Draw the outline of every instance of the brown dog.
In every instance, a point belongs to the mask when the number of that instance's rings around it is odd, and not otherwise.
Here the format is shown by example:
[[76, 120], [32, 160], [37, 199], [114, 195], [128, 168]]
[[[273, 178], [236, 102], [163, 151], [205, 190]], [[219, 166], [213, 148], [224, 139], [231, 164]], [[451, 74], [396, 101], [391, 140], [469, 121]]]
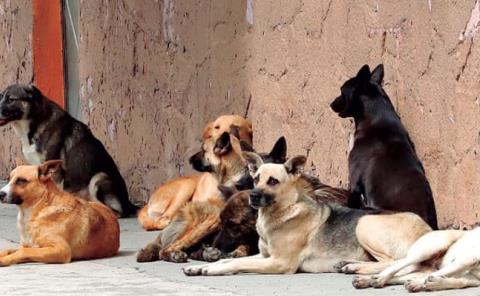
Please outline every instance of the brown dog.
[[[218, 189], [219, 184], [232, 187], [242, 180], [249, 178], [253, 184], [240, 148], [240, 142], [236, 137], [225, 132], [218, 139], [213, 153], [220, 158], [220, 166], [216, 175], [207, 173], [216, 177], [204, 190], [201, 194], [194, 194], [192, 200], [184, 205], [174, 216], [172, 222], [167, 225], [156, 241], [150, 244], [140, 252], [137, 261], [142, 262], [160, 259], [173, 262], [182, 262], [186, 261], [188, 257], [185, 251], [213, 232], [217, 231], [220, 221], [220, 213], [225, 204]], [[210, 194], [203, 194], [208, 191]]]
[[203, 140], [202, 151], [192, 156], [210, 169], [200, 170], [205, 172], [197, 175], [176, 178], [167, 182], [158, 188], [150, 198], [148, 204], [138, 212], [138, 219], [143, 228], [147, 230], [160, 230], [165, 228], [176, 214], [184, 205], [190, 201], [196, 201], [200, 202], [204, 201], [212, 196], [218, 195], [218, 181], [223, 182], [223, 179], [231, 177], [227, 175], [220, 176], [219, 174], [224, 164], [220, 163], [224, 158], [219, 157], [220, 150], [215, 146], [223, 144], [218, 141], [223, 133], [233, 131], [238, 134], [237, 138], [248, 143], [252, 142], [252, 126], [251, 122], [237, 115], [225, 115], [219, 117], [215, 121], [208, 123], [203, 132]]
[[12, 171], [9, 183], [0, 192], [0, 197], [4, 203], [16, 204], [18, 208], [18, 225], [21, 238], [21, 246], [18, 250], [13, 249], [0, 252], [0, 265], [5, 266], [20, 263], [32, 262], [53, 263], [67, 263], [74, 260], [102, 258], [114, 256], [119, 250], [119, 225], [116, 217], [112, 210], [99, 202], [89, 202], [62, 191], [55, 184], [54, 180], [56, 175], [61, 169], [62, 160], [50, 160], [39, 166], [21, 166]]

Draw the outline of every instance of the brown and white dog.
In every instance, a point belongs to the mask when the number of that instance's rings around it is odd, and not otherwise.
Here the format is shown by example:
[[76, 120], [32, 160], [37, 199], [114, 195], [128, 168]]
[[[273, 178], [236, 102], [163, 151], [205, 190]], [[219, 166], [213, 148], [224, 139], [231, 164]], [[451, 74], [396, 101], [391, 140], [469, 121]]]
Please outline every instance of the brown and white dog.
[[478, 246], [480, 239], [480, 227], [469, 231], [455, 230], [442, 230], [430, 232], [426, 234], [416, 241], [409, 250], [407, 256], [397, 261], [379, 274], [371, 276], [359, 276], [354, 279], [353, 284], [356, 288], [363, 288], [372, 287], [379, 288], [389, 285], [395, 285], [404, 284], [406, 289], [410, 292], [429, 291], [433, 291], [451, 289], [459, 289], [469, 287], [480, 287], [480, 252]]
[[223, 151], [219, 148], [222, 144], [219, 140], [224, 133], [235, 133], [239, 140], [244, 141], [247, 143], [252, 143], [252, 125], [250, 121], [237, 115], [225, 115], [219, 117], [215, 121], [208, 123], [203, 132], [203, 142], [201, 151], [192, 156], [191, 162], [197, 170], [205, 172], [204, 173], [191, 176], [178, 177], [167, 182], [161, 186], [153, 193], [148, 202], [139, 212], [138, 219], [143, 228], [147, 230], [162, 230], [168, 225], [179, 210], [187, 203], [191, 201], [205, 201], [213, 196], [218, 196], [219, 192], [217, 186], [227, 179], [232, 177], [230, 172], [228, 175], [220, 171], [229, 164], [220, 163], [227, 158], [218, 157]]
[[[251, 155], [248, 160], [256, 170], [254, 175], [255, 187], [250, 196], [250, 205], [259, 209], [256, 227], [260, 237], [259, 244], [260, 254], [257, 256], [221, 260], [215, 263], [185, 267], [183, 272], [187, 275], [221, 275], [241, 273], [285, 274], [299, 272], [319, 273], [340, 271], [350, 273], [371, 274], [382, 270], [394, 260], [405, 256], [409, 247], [422, 235], [432, 229], [419, 216], [412, 213], [385, 213], [347, 208], [331, 203], [319, 202], [307, 194], [298, 182], [300, 176], [299, 172], [307, 159], [303, 156], [293, 157], [284, 164], [264, 164], [259, 156]], [[372, 261], [372, 256], [376, 261]]]
[[119, 250], [119, 224], [114, 212], [106, 206], [98, 202], [90, 202], [60, 190], [54, 182], [55, 177], [61, 169], [62, 161], [58, 160], [50, 160], [39, 166], [19, 166], [11, 172], [9, 183], [0, 190], [0, 197], [4, 203], [16, 204], [18, 208], [18, 224], [21, 241], [21, 248], [0, 251], [0, 265], [5, 266], [20, 263], [32, 262], [53, 263], [66, 263], [75, 260], [102, 258], [114, 256]]

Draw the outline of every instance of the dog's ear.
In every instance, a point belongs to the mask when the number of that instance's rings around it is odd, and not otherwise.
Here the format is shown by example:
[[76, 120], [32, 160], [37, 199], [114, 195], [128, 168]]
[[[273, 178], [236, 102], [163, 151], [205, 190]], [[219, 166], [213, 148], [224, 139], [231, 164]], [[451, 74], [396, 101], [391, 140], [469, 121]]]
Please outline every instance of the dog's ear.
[[243, 152], [243, 156], [247, 163], [247, 165], [251, 175], [255, 174], [259, 167], [264, 163], [261, 157], [257, 154], [253, 152]]
[[296, 174], [300, 172], [303, 168], [306, 162], [306, 157], [301, 155], [300, 156], [296, 156], [289, 159], [287, 161], [284, 165], [286, 169], [286, 171], [290, 174]]
[[382, 85], [383, 80], [384, 76], [384, 68], [383, 64], [380, 64], [372, 71], [371, 76], [371, 81], [378, 84], [378, 85]]
[[371, 76], [370, 69], [368, 65], [366, 63], [359, 71], [356, 76], [356, 79], [361, 82], [367, 82], [370, 80]]
[[238, 192], [235, 187], [230, 187], [222, 185], [218, 185], [218, 189], [221, 193], [225, 201], [227, 200], [236, 193]]
[[240, 140], [240, 147], [242, 151], [247, 152], [255, 152], [254, 148], [248, 143], [242, 140]]
[[45, 182], [49, 180], [56, 180], [57, 176], [61, 175], [62, 171], [62, 167], [63, 161], [61, 160], [50, 160], [45, 162], [38, 167], [38, 177], [41, 182]]
[[30, 98], [35, 99], [39, 99], [42, 97], [42, 93], [41, 92], [35, 85], [31, 84], [30, 84], [25, 87], [25, 90]]
[[217, 140], [215, 144], [214, 150], [213, 150], [215, 154], [220, 156], [224, 155], [228, 153], [232, 150], [232, 146], [230, 138], [230, 134], [228, 132], [224, 132]]
[[285, 137], [282, 136], [277, 140], [269, 154], [269, 155], [273, 161], [273, 163], [285, 163], [286, 159], [287, 149], [287, 145]]
[[230, 134], [234, 136], [238, 139], [240, 139], [240, 128], [236, 125], [231, 125], [230, 128]]

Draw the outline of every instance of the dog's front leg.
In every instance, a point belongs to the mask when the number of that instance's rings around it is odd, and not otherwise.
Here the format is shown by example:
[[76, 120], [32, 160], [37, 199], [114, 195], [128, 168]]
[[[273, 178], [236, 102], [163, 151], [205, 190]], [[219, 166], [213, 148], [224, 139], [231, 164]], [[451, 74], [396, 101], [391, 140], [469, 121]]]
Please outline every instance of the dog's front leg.
[[7, 266], [20, 263], [32, 262], [53, 263], [67, 263], [71, 261], [71, 251], [68, 245], [64, 244], [55, 244], [50, 246], [34, 248], [22, 247], [15, 252], [3, 257], [0, 257], [0, 266]]
[[209, 276], [243, 273], [278, 274], [294, 273], [297, 269], [297, 266], [287, 261], [270, 257], [266, 258], [260, 257], [253, 256], [249, 257], [239, 258], [223, 263], [217, 263], [204, 265], [196, 268], [195, 267], [188, 267], [183, 270], [186, 275], [204, 275]]
[[19, 249], [8, 249], [6, 250], [0, 251], [0, 257], [4, 257], [13, 253], [17, 251]]

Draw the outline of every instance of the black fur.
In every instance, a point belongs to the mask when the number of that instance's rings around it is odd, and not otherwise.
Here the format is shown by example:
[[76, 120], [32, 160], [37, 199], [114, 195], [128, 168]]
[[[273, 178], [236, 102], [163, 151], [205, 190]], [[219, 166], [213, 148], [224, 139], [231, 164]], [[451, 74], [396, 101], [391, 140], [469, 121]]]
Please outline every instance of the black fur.
[[129, 199], [126, 185], [114, 161], [99, 140], [94, 137], [90, 130], [86, 125], [72, 117], [53, 102], [48, 99], [34, 86], [11, 85], [4, 91], [0, 104], [0, 124], [22, 119], [29, 121], [28, 140], [30, 145], [34, 144], [37, 152], [45, 156], [45, 160], [62, 159], [65, 171], [63, 183], [65, 191], [76, 192], [87, 189], [93, 176], [101, 172], [105, 173], [108, 177], [98, 182], [97, 198], [103, 202], [107, 197], [116, 198], [122, 208], [121, 216], [128, 216], [136, 213], [137, 207], [132, 204]]
[[416, 154], [414, 145], [387, 95], [381, 85], [383, 77], [383, 65], [379, 65], [371, 74], [369, 68], [367, 64], [361, 68], [356, 77], [349, 79], [341, 88], [341, 95], [332, 102], [331, 107], [342, 118], [353, 117], [355, 124], [355, 138], [353, 148], [349, 156], [349, 180], [352, 194], [349, 201], [349, 207], [366, 207], [397, 211], [411, 211], [421, 216], [432, 228], [437, 229], [437, 220], [434, 201], [432, 195], [431, 189], [421, 162]]

